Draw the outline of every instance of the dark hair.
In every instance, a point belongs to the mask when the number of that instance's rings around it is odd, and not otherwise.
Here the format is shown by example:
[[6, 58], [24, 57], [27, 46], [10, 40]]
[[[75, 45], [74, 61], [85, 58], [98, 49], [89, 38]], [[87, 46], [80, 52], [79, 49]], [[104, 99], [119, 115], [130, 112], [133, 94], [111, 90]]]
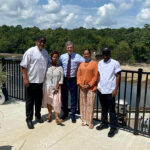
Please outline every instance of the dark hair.
[[53, 50], [51, 54], [51, 59], [55, 53], [56, 54], [57, 54], [59, 58], [59, 52], [55, 50]]
[[83, 53], [87, 50], [90, 54], [91, 56], [91, 51], [88, 49], [84, 49]]

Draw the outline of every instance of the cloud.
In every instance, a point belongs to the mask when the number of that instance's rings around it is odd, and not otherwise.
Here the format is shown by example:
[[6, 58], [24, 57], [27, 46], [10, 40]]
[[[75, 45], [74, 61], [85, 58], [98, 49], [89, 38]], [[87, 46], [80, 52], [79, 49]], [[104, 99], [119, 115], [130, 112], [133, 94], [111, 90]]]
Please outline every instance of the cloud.
[[132, 8], [135, 0], [129, 0], [129, 2], [128, 3], [123, 0], [116, 0], [118, 1], [111, 0], [117, 4], [111, 3], [105, 4], [97, 9], [97, 13], [95, 17], [90, 15], [85, 18], [85, 20], [84, 27], [89, 28], [94, 26], [96, 28], [102, 28], [114, 26], [116, 25], [118, 20], [119, 16], [121, 16], [121, 14]]
[[143, 7], [139, 13], [137, 14], [136, 19], [138, 25], [140, 25], [149, 24], [150, 22], [150, 0], [146, 0], [143, 6]]
[[27, 24], [25, 23], [29, 22], [29, 27], [31, 24], [32, 23], [28, 20], [32, 20], [33, 19], [35, 15], [35, 10], [34, 12], [35, 6], [35, 4], [39, 1], [37, 0], [31, 0], [33, 1], [29, 0], [24, 1], [18, 0], [6, 0], [8, 1], [4, 0], [1, 0], [0, 3], [0, 17], [2, 18], [1, 21], [1, 25], [4, 24], [10, 25], [14, 25], [21, 24], [23, 20], [27, 21], [23, 24]]
[[[1, 20], [0, 25], [6, 24], [7, 25], [16, 25], [20, 24], [24, 27], [29, 27], [36, 26], [42, 29], [47, 28], [55, 28], [59, 27], [66, 28], [70, 29], [75, 28], [82, 26], [88, 28], [101, 28], [119, 26], [120, 24], [120, 20], [121, 16], [127, 12], [132, 8], [133, 8], [135, 2], [140, 1], [141, 1], [142, 4], [142, 0], [109, 0], [107, 4], [105, 1], [104, 1], [100, 3], [99, 0], [82, 0], [82, 5], [84, 1], [92, 4], [97, 2], [100, 5], [97, 7], [90, 7], [92, 6], [86, 7], [80, 5], [79, 0], [75, 2], [75, 1], [72, 0], [72, 3], [77, 3], [75, 4], [70, 5], [62, 0], [7, 0], [0, 0], [0, 16]], [[150, 0], [146, 0], [141, 11], [137, 16], [138, 23], [148, 22], [148, 18], [150, 18], [149, 16]]]
[[60, 7], [60, 2], [57, 0], [48, 0], [48, 4], [42, 6], [45, 11], [49, 13], [55, 13], [59, 12], [61, 8], [60, 9], [61, 5]]
[[24, 0], [26, 1], [18, 0], [1, 0], [0, 3], [0, 18], [2, 18], [1, 21], [0, 25], [6, 24], [9, 25], [16, 25], [20, 24], [24, 27], [29, 26], [27, 27], [36, 26], [42, 29], [44, 28], [48, 28], [67, 27], [73, 27], [71, 26], [72, 25], [68, 26], [69, 23], [70, 25], [72, 21], [74, 17], [75, 21], [78, 17], [77, 13], [76, 16], [72, 11], [75, 6], [69, 6], [69, 10], [65, 5], [62, 5], [61, 0], [48, 0], [47, 3], [47, 4], [42, 5], [38, 5], [39, 0]]

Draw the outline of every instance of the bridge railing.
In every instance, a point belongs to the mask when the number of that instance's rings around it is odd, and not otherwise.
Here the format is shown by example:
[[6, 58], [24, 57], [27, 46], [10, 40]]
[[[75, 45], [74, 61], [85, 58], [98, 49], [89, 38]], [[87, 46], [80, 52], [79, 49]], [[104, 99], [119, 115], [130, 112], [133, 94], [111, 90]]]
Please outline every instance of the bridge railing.
[[[139, 71], [122, 70], [121, 73], [121, 80], [116, 98], [116, 112], [118, 120], [119, 126], [120, 127], [128, 130], [133, 132], [135, 134], [141, 134], [150, 136], [150, 72], [143, 72], [142, 68], [137, 70]], [[11, 97], [22, 100], [25, 100], [25, 89], [21, 72], [20, 63], [21, 59], [19, 58], [4, 58], [0, 61], [2, 61], [3, 71], [7, 71], [7, 81], [5, 85], [8, 93], [8, 96]], [[94, 119], [99, 120], [101, 119], [101, 107], [99, 99], [99, 98], [96, 94], [95, 104]], [[78, 92], [78, 113], [80, 112], [79, 103], [79, 89]]]

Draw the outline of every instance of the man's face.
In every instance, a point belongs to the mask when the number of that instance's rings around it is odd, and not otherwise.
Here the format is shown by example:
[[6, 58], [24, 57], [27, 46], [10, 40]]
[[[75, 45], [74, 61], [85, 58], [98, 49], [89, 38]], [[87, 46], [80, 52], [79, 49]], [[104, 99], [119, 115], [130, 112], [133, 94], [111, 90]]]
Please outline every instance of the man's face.
[[45, 43], [47, 42], [43, 41], [36, 41], [36, 44], [41, 51], [45, 46]]
[[107, 62], [110, 58], [110, 53], [104, 53], [103, 56], [104, 61]]
[[66, 50], [69, 55], [71, 55], [73, 52], [73, 45], [70, 44], [66, 46]]

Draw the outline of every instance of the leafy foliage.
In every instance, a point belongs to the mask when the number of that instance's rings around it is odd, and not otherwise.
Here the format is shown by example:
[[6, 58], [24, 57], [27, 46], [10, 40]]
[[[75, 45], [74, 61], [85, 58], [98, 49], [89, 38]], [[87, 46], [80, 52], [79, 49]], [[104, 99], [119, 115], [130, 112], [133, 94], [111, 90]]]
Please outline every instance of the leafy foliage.
[[16, 26], [17, 27], [11, 26], [5, 26], [7, 25], [0, 26], [0, 52], [9, 53], [23, 53], [30, 47], [34, 46], [36, 37], [41, 35], [45, 36], [47, 40], [46, 47], [50, 54], [51, 50], [58, 50], [61, 54], [66, 52], [65, 48], [65, 44], [68, 40], [73, 41], [75, 47], [75, 51], [82, 54], [84, 49], [89, 48], [93, 52], [100, 54], [103, 47], [110, 47], [112, 53], [112, 57], [118, 60], [122, 63], [128, 63], [141, 62], [150, 63], [150, 25], [146, 24], [143, 28], [133, 28], [133, 27], [126, 29], [127, 28], [113, 29], [108, 28], [102, 29], [87, 29], [82, 27], [75, 29], [71, 30], [59, 28], [53, 30], [49, 28], [49, 29], [40, 30], [38, 27], [26, 28], [22, 28], [21, 24]]

